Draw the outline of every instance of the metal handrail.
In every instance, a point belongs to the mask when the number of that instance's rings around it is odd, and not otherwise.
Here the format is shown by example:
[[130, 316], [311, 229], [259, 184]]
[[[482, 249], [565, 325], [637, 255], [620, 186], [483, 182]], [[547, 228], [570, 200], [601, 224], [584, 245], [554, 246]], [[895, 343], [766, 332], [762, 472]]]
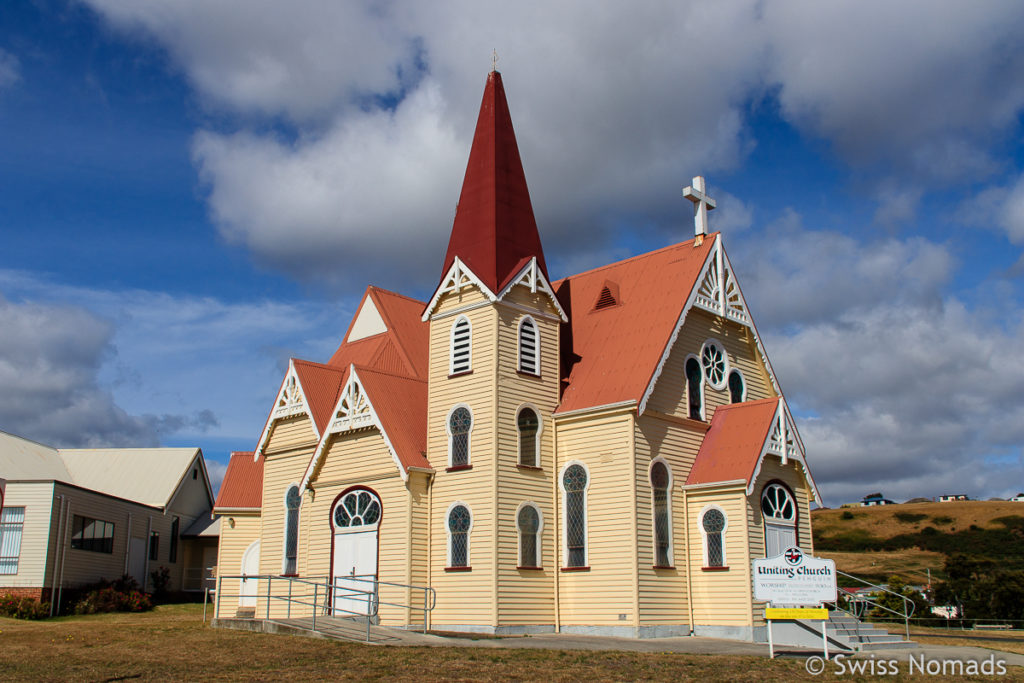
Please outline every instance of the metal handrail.
[[[877, 592], [883, 592], [900, 598], [904, 604], [904, 613], [887, 607], [868, 597], [857, 596], [856, 601], [867, 603], [878, 609], [886, 611], [904, 619], [906, 638], [910, 640], [909, 625], [909, 620], [913, 614], [916, 606], [912, 600], [906, 596], [855, 576], [837, 570], [836, 574], [861, 583]], [[837, 611], [843, 612], [859, 620], [864, 615], [863, 609], [859, 615], [856, 611], [847, 610], [841, 607], [838, 599], [833, 603], [825, 603], [832, 604]]]
[[[341, 612], [366, 620], [366, 641], [370, 640], [370, 626], [373, 618], [378, 615], [380, 604], [423, 612], [423, 632], [426, 633], [428, 626], [428, 615], [436, 606], [436, 591], [432, 588], [378, 580], [374, 575], [357, 575], [330, 577], [325, 576], [297, 577], [264, 574], [256, 575], [241, 574], [237, 575], [218, 575], [216, 588], [214, 592], [216, 601], [214, 614], [219, 619], [223, 580], [254, 580], [258, 582], [266, 581], [266, 594], [253, 596], [258, 600], [266, 598], [266, 620], [271, 622], [271, 601], [281, 601], [287, 604], [287, 618], [291, 618], [292, 606], [296, 605], [302, 608], [312, 608], [312, 630], [316, 631], [316, 622], [318, 614], [324, 615]], [[413, 589], [423, 591], [423, 606], [380, 600], [379, 591], [381, 586]], [[366, 611], [358, 611], [339, 606], [335, 600], [338, 596], [358, 600], [364, 595], [366, 600]], [[274, 594], [275, 581], [279, 586], [281, 581], [287, 581], [287, 595]], [[352, 586], [352, 582], [366, 584], [366, 589]], [[301, 587], [298, 596], [295, 590], [296, 585]], [[312, 587], [312, 601], [308, 592]], [[242, 598], [240, 589], [236, 597]], [[343, 580], [347, 585], [340, 585]]]

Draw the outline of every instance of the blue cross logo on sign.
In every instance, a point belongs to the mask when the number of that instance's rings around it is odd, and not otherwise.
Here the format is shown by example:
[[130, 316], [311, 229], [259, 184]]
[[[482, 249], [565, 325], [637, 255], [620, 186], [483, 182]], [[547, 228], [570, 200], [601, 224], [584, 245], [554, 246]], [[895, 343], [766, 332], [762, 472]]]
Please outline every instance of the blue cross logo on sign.
[[799, 548], [791, 547], [786, 550], [784, 554], [785, 560], [791, 565], [798, 565], [802, 560], [802, 552]]

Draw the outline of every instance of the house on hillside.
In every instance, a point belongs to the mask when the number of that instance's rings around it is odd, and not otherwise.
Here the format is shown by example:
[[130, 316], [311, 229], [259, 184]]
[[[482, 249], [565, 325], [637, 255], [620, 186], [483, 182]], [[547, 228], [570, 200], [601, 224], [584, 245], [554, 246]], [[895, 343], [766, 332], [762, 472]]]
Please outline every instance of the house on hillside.
[[1018, 493], [1015, 497], [1011, 498], [1010, 501], [1015, 502], [1024, 502], [1024, 493]]
[[430, 628], [495, 633], [569, 632], [639, 637], [700, 634], [762, 641], [766, 636], [762, 605], [752, 599], [751, 559], [782, 554], [791, 545], [812, 552], [810, 504], [819, 500], [801, 439], [727, 255], [722, 234], [707, 231], [707, 211], [715, 207], [699, 177], [684, 195], [695, 203], [695, 238], [559, 280], [550, 279], [500, 75], [492, 71], [487, 81], [457, 210], [436, 288], [427, 302], [371, 286], [366, 290], [339, 348], [326, 363], [292, 359], [252, 454], [234, 455], [215, 509], [221, 519], [220, 614], [286, 614], [283, 596], [293, 577], [334, 581], [322, 609], [339, 616], [361, 613], [350, 586], [359, 576], [377, 581], [382, 625], [425, 627], [421, 586], [436, 590], [436, 606], [429, 614]]
[[871, 493], [864, 497], [860, 503], [860, 506], [869, 506], [890, 505], [895, 504], [893, 500], [887, 499], [880, 493]]
[[169, 591], [201, 591], [207, 568], [216, 565], [217, 525], [211, 518], [213, 497], [202, 453], [198, 448], [113, 449], [57, 449], [0, 431], [0, 470], [7, 481], [0, 514], [0, 594], [13, 594], [47, 601], [61, 597], [61, 589], [129, 575], [151, 591], [150, 572], [162, 566], [170, 571]]
[[943, 502], [966, 501], [970, 498], [965, 494], [948, 494], [944, 495], [939, 495], [939, 502]]

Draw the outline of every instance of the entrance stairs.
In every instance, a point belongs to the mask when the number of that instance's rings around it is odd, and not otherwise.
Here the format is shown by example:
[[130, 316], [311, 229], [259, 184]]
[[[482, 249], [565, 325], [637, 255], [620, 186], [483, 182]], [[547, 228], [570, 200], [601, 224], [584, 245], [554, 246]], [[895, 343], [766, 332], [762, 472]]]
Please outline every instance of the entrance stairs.
[[[919, 645], [898, 634], [890, 633], [884, 629], [861, 621], [847, 613], [835, 610], [829, 610], [829, 620], [825, 623], [830, 648], [846, 651], [871, 651], [891, 649], [914, 648]], [[791, 623], [804, 632], [797, 637], [800, 643], [791, 643], [820, 648], [822, 641], [822, 621], [814, 620], [796, 620]]]

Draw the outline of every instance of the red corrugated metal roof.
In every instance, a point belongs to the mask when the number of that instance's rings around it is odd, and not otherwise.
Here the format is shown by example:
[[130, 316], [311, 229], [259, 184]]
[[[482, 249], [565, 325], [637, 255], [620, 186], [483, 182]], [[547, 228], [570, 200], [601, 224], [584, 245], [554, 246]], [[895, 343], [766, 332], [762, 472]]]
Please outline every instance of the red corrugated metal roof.
[[427, 381], [384, 373], [370, 368], [356, 366], [355, 371], [382, 425], [404, 468], [415, 467], [429, 468], [430, 464], [426, 457], [427, 411]]
[[487, 80], [459, 201], [442, 272], [442, 277], [447, 273], [456, 256], [494, 293], [498, 292], [517, 271], [517, 265], [536, 255], [541, 270], [548, 278], [540, 240], [501, 77], [498, 72], [492, 70]]
[[331, 418], [332, 412], [337, 402], [339, 392], [347, 378], [347, 368], [339, 368], [301, 360], [293, 359], [294, 367], [304, 394], [309, 403], [309, 408], [317, 427], [319, 433], [323, 434]]
[[232, 452], [214, 507], [216, 509], [239, 509], [260, 508], [262, 504], [263, 466], [266, 458], [260, 458], [254, 461], [253, 452]]
[[[669, 343], [676, 324], [715, 240], [712, 234], [697, 248], [692, 240], [554, 282], [553, 287], [570, 321], [562, 326], [562, 372], [568, 383], [557, 412], [561, 413], [579, 409], [641, 399]], [[603, 288], [610, 284], [617, 288], [615, 305], [595, 310]]]
[[686, 485], [741, 480], [748, 483], [755, 470], [779, 404], [778, 397], [717, 407], [696, 459], [687, 479]]
[[421, 316], [426, 303], [376, 287], [369, 286], [356, 312], [360, 311], [367, 298], [371, 298], [388, 331], [352, 342], [347, 341], [356, 317], [355, 315], [344, 340], [329, 360], [328, 365], [347, 370], [350, 365], [364, 366], [394, 373], [426, 378], [429, 348], [429, 324], [422, 321]]

